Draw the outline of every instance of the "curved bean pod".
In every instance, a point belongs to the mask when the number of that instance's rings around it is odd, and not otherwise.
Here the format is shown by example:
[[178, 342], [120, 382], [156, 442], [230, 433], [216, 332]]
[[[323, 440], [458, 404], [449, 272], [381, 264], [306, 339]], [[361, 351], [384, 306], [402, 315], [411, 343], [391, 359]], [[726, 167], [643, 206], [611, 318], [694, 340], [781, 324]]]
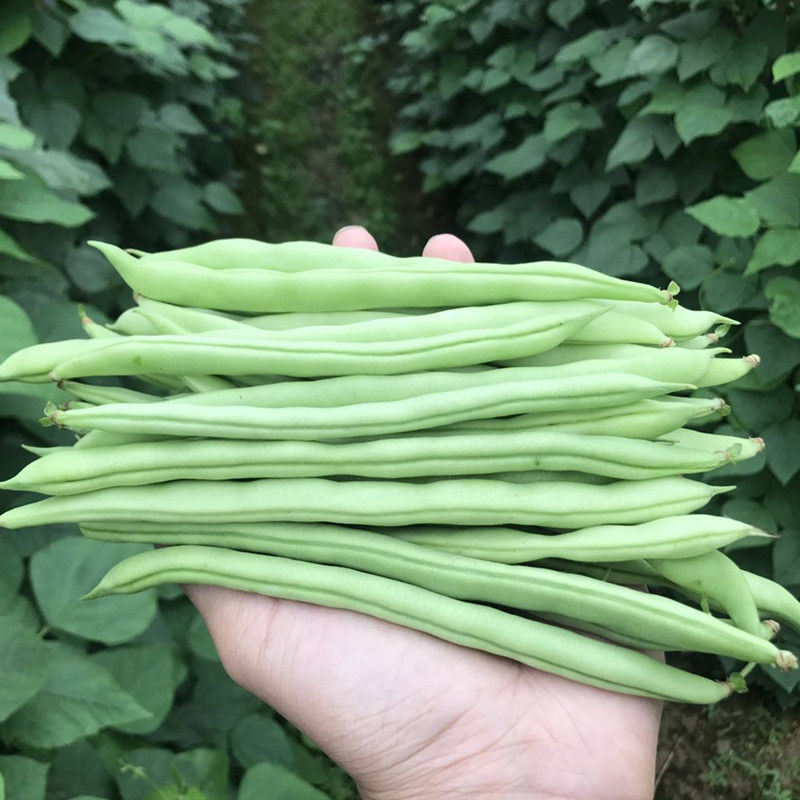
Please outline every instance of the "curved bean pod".
[[681, 428], [669, 432], [659, 437], [660, 441], [669, 441], [686, 448], [702, 450], [709, 452], [727, 452], [731, 454], [732, 460], [737, 461], [753, 457], [765, 449], [765, 441], [759, 437], [740, 437], [703, 432], [690, 429]]
[[748, 536], [774, 537], [747, 524], [728, 518], [702, 514], [692, 514], [662, 518], [637, 525], [605, 525], [554, 535], [530, 533], [512, 529], [471, 529], [452, 531], [444, 528], [416, 530], [394, 534], [405, 541], [491, 562], [518, 564], [550, 558], [599, 563], [638, 559], [664, 559], [685, 558], [706, 553]]
[[351, 268], [352, 258], [383, 256], [370, 251], [357, 252], [351, 248], [332, 248], [334, 258], [344, 258], [342, 267], [294, 272], [245, 268], [217, 271], [185, 262], [156, 259], [138, 259], [111, 245], [89, 242], [106, 256], [123, 279], [134, 291], [154, 299], [185, 306], [244, 312], [329, 311], [407, 307], [457, 307], [526, 300], [568, 300], [603, 297], [611, 299], [636, 299], [648, 302], [668, 302], [671, 294], [651, 286], [610, 277], [576, 265], [550, 262], [514, 265], [463, 264], [433, 259], [419, 259], [415, 264], [394, 262], [388, 270], [385, 261], [376, 269]]
[[788, 589], [769, 579], [751, 572], [741, 570], [759, 611], [770, 613], [789, 624], [796, 631], [800, 632], [800, 602]]
[[596, 317], [596, 312], [525, 320], [491, 329], [454, 331], [435, 336], [380, 342], [295, 341], [290, 339], [262, 338], [255, 334], [246, 336], [207, 334], [167, 335], [125, 338], [107, 345], [100, 360], [93, 358], [91, 349], [81, 351], [57, 364], [51, 373], [54, 379], [82, 377], [89, 375], [137, 375], [142, 373], [212, 375], [282, 374], [297, 377], [358, 374], [387, 374], [480, 364], [513, 353], [538, 352], [555, 346]]
[[712, 598], [722, 607], [739, 628], [758, 636], [760, 623], [757, 608], [747, 581], [736, 564], [721, 552], [713, 551], [701, 555], [678, 559], [646, 559], [648, 564], [658, 573], [673, 583], [684, 586], [703, 597]]
[[632, 480], [707, 471], [728, 462], [725, 454], [702, 452], [662, 443], [608, 436], [588, 436], [539, 430], [519, 432], [512, 436], [505, 433], [467, 433], [433, 437], [406, 436], [377, 440], [333, 443], [300, 441], [202, 440], [167, 441], [125, 445], [119, 447], [58, 451], [28, 465], [14, 477], [0, 483], [0, 488], [40, 491], [49, 494], [72, 494], [117, 486], [134, 486], [180, 479], [203, 480], [284, 477], [359, 476], [377, 478], [474, 475], [522, 470], [579, 471], [615, 478]]
[[437, 636], [450, 642], [511, 658], [528, 665], [610, 690], [702, 703], [713, 703], [729, 695], [731, 687], [668, 666], [647, 656], [484, 606], [446, 598], [429, 591], [386, 578], [363, 574], [352, 570], [201, 546], [179, 546], [150, 551], [127, 559], [111, 569], [89, 596], [96, 597], [114, 593], [130, 593], [164, 583], [178, 582], [205, 583], [360, 612]]
[[619, 405], [684, 389], [680, 384], [666, 384], [630, 375], [612, 374], [549, 381], [519, 382], [476, 387], [467, 391], [447, 391], [410, 397], [400, 400], [327, 407], [264, 407], [203, 405], [177, 401], [140, 404], [110, 404], [90, 409], [52, 412], [52, 423], [76, 430], [98, 429], [123, 433], [242, 439], [285, 439], [310, 440], [373, 436], [439, 427], [466, 420], [525, 413]]
[[317, 478], [266, 479], [242, 482], [224, 481], [177, 481], [149, 486], [105, 489], [83, 494], [49, 498], [35, 503], [10, 509], [0, 516], [0, 525], [10, 529], [54, 522], [127, 521], [136, 519], [159, 522], [204, 522], [324, 521], [360, 525], [399, 526], [427, 523], [454, 525], [490, 525], [519, 524], [571, 529], [597, 525], [645, 522], [662, 516], [689, 513], [704, 506], [713, 496], [734, 488], [712, 486], [684, 478], [672, 477], [613, 483], [599, 486], [556, 482], [523, 484], [481, 479], [458, 479], [419, 483], [356, 480], [340, 482]]
[[716, 653], [747, 661], [771, 664], [784, 660], [776, 647], [763, 637], [754, 637], [707, 614], [664, 597], [649, 594], [587, 578], [534, 567], [513, 567], [483, 562], [414, 545], [384, 534], [330, 525], [268, 524], [162, 527], [134, 524], [128, 527], [81, 526], [85, 535], [95, 539], [174, 545], [211, 545], [351, 568], [412, 584], [456, 599], [479, 601], [534, 612], [558, 612], [590, 623], [603, 624], [630, 636], [646, 634], [673, 647]]

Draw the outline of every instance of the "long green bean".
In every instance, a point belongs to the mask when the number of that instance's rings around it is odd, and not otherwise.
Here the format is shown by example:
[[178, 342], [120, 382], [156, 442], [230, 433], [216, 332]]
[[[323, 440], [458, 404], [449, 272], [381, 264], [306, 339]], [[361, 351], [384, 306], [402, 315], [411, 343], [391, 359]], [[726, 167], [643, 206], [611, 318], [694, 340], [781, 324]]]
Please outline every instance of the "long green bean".
[[589, 578], [533, 567], [518, 567], [488, 563], [419, 546], [383, 534], [337, 526], [282, 523], [172, 526], [167, 528], [139, 523], [128, 526], [81, 526], [85, 535], [102, 540], [155, 543], [165, 545], [210, 545], [350, 568], [416, 585], [456, 599], [479, 601], [527, 611], [561, 613], [590, 623], [603, 624], [630, 636], [646, 634], [666, 646], [727, 655], [746, 661], [774, 664], [791, 660], [761, 635], [755, 637], [702, 612], [672, 600]]
[[734, 487], [712, 486], [678, 476], [595, 485], [552, 482], [523, 484], [476, 478], [443, 480], [426, 483], [356, 480], [341, 482], [317, 478], [266, 479], [242, 482], [228, 481], [177, 481], [149, 486], [105, 489], [78, 495], [52, 497], [29, 505], [13, 508], [0, 515], [0, 526], [15, 528], [58, 522], [124, 521], [138, 519], [157, 522], [284, 521], [327, 521], [347, 524], [401, 526], [425, 523], [456, 525], [488, 525], [519, 524], [571, 529], [597, 525], [645, 522], [664, 516], [689, 513], [704, 506], [711, 498]]
[[731, 694], [731, 686], [677, 670], [647, 656], [491, 608], [449, 598], [397, 581], [346, 569], [200, 546], [177, 546], [147, 552], [127, 559], [113, 568], [89, 596], [94, 597], [115, 593], [128, 593], [170, 582], [206, 583], [283, 598], [354, 610], [431, 634], [451, 642], [508, 657], [525, 664], [606, 689], [700, 703], [713, 703]]

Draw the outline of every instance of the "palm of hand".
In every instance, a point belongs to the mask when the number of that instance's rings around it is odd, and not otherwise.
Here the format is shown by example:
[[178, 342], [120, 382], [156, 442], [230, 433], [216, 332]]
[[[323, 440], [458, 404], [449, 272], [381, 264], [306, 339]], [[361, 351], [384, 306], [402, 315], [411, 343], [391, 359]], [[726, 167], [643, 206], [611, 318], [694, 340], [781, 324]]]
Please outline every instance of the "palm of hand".
[[[364, 800], [473, 797], [488, 800], [511, 798], [559, 800], [648, 800], [652, 795], [660, 703], [599, 690], [351, 612], [323, 608], [206, 586], [191, 586], [186, 590], [205, 618], [226, 670], [237, 681], [303, 730], [357, 780]], [[469, 251], [459, 241], [436, 236], [423, 254], [470, 261]], [[342, 245], [374, 247], [374, 242], [363, 229], [346, 229], [335, 242]]]

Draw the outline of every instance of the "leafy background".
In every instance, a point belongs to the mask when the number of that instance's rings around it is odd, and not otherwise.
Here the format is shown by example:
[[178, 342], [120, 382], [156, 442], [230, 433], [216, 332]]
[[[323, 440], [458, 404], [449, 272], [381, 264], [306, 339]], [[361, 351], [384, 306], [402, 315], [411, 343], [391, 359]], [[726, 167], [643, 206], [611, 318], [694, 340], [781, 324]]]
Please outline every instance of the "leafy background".
[[[742, 565], [800, 589], [800, 428], [795, 387], [800, 353], [800, 163], [796, 135], [800, 112], [800, 33], [793, 3], [668, 2], [464, 0], [327, 3], [323, 0], [175, 0], [147, 3], [130, 0], [4, 0], [0, 9], [0, 357], [28, 344], [80, 335], [77, 301], [102, 321], [129, 305], [128, 294], [84, 241], [95, 237], [155, 250], [229, 234], [325, 240], [340, 224], [363, 222], [395, 253], [418, 252], [427, 235], [453, 228], [487, 260], [571, 259], [611, 274], [683, 286], [682, 303], [735, 316], [744, 323], [724, 340], [736, 353], [759, 352], [762, 367], [724, 393], [735, 410], [725, 424], [767, 439], [766, 455], [713, 476], [740, 485], [717, 509], [781, 535], [774, 545], [731, 552]], [[356, 797], [352, 782], [305, 737], [226, 678], [201, 621], [177, 589], [80, 605], [77, 599], [120, 554], [110, 545], [81, 540], [71, 526], [49, 526], [0, 538], [0, 768], [8, 800], [66, 800], [83, 795], [112, 800], [254, 798], [333, 798]], [[794, 726], [798, 676], [754, 672], [763, 693], [717, 713], [668, 708], [663, 749], [688, 777], [680, 784], [668, 772], [659, 796], [789, 799], [799, 777], [800, 725]], [[0, 393], [0, 478], [15, 472], [27, 458], [20, 443], [57, 442], [64, 434], [36, 423], [45, 400], [58, 398], [54, 387], [13, 384]], [[717, 753], [717, 731], [750, 729], [753, 739]], [[28, 498], [2, 494], [0, 510]], [[763, 708], [784, 708], [778, 724]], [[800, 639], [786, 632], [785, 645], [799, 649]]]

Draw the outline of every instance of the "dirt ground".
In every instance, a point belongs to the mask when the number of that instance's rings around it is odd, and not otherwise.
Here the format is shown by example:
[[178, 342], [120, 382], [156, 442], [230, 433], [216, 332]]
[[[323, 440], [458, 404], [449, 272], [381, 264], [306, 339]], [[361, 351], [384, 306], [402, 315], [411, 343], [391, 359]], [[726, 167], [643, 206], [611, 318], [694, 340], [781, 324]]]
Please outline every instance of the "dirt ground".
[[756, 690], [733, 698], [714, 707], [701, 707], [667, 704], [664, 709], [658, 755], [656, 800], [793, 800], [800, 797], [800, 707], [781, 711], [767, 695]]

